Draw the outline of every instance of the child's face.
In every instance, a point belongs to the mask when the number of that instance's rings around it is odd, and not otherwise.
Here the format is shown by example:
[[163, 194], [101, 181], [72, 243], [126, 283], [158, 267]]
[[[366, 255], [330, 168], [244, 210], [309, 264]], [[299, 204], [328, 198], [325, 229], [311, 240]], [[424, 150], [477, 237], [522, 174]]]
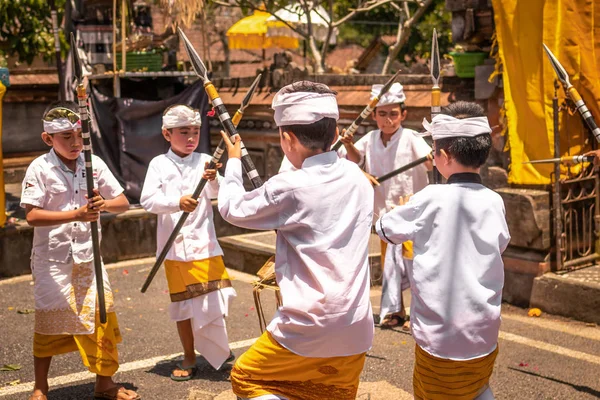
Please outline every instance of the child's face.
[[67, 160], [76, 160], [79, 156], [82, 150], [83, 142], [81, 131], [81, 129], [77, 129], [73, 130], [51, 134], [44, 132], [42, 134], [42, 138], [47, 145], [51, 146], [60, 157]]
[[376, 122], [379, 129], [385, 134], [393, 134], [401, 127], [402, 121], [407, 117], [407, 112], [401, 110], [400, 104], [389, 104], [391, 105], [379, 106], [375, 109], [373, 113], [373, 117]]
[[200, 130], [199, 126], [185, 126], [187, 127], [182, 127], [167, 129], [169, 130], [163, 129], [163, 135], [166, 140], [170, 142], [172, 151], [180, 157], [184, 157], [192, 154], [199, 144]]

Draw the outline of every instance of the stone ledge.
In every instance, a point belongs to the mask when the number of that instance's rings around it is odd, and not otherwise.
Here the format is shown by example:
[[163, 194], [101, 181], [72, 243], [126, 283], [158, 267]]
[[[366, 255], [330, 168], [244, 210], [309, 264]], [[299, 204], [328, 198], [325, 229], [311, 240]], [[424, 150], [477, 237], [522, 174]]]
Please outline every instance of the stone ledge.
[[511, 188], [498, 188], [494, 190], [504, 199], [506, 213], [506, 217], [511, 237], [510, 245], [533, 250], [548, 251], [551, 246], [550, 217], [550, 197], [547, 191], [527, 189]]
[[[102, 214], [100, 220], [102, 231], [101, 253], [104, 262], [109, 263], [156, 255], [156, 216], [140, 208], [129, 210], [120, 214]], [[17, 225], [0, 229], [0, 278], [16, 276], [30, 273], [30, 257], [33, 239], [33, 228], [23, 221]], [[216, 232], [219, 237], [248, 233], [249, 230], [236, 227], [223, 220], [217, 210], [216, 201], [212, 202]]]
[[600, 324], [600, 284], [584, 282], [570, 279], [566, 275], [562, 276], [552, 273], [548, 273], [534, 279], [530, 305], [539, 308], [543, 311], [548, 313], [560, 315], [578, 320]]

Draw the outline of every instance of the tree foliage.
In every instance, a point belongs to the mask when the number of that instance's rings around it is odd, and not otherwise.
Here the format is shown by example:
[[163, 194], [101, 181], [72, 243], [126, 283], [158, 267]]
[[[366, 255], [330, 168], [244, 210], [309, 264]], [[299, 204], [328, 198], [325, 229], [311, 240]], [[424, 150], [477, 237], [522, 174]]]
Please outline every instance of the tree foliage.
[[[17, 55], [20, 62], [26, 62], [30, 64], [36, 56], [42, 56], [46, 61], [54, 57], [54, 40], [51, 17], [51, 11], [47, 0], [0, 0], [0, 57]], [[64, 13], [65, 0], [56, 0], [59, 25]], [[66, 53], [68, 45], [61, 31], [60, 35], [62, 52]]]

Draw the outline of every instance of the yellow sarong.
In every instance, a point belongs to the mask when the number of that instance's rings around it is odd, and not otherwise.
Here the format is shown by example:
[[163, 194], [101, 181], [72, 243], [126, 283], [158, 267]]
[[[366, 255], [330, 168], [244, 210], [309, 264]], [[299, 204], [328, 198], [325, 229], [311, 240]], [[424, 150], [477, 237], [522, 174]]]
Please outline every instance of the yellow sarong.
[[273, 338], [269, 332], [265, 332], [237, 361], [231, 372], [231, 380], [233, 391], [237, 396], [244, 398], [252, 398], [264, 395], [273, 394], [283, 396], [291, 400], [345, 400], [355, 399], [358, 389], [359, 377], [364, 365], [366, 353], [342, 357], [319, 358], [305, 357], [297, 355], [283, 347]]
[[169, 291], [172, 302], [182, 301], [197, 297], [213, 291], [232, 286], [221, 255], [201, 260], [189, 261], [189, 262], [169, 260], [165, 260], [165, 268]]
[[115, 374], [119, 366], [117, 344], [122, 341], [117, 319], [115, 311], [107, 313], [107, 323], [101, 324], [99, 318], [99, 313], [96, 314], [96, 328], [94, 334], [84, 335], [47, 335], [34, 333], [33, 348], [34, 357], [43, 358], [78, 351], [82, 358], [83, 363], [92, 373], [103, 376], [111, 376]]
[[460, 361], [438, 358], [428, 353], [416, 345], [415, 350], [415, 364], [413, 376], [413, 387], [415, 399], [439, 400], [449, 399], [456, 400], [472, 400], [486, 390], [493, 370], [495, 360], [498, 353], [498, 348], [488, 355], [477, 359]]

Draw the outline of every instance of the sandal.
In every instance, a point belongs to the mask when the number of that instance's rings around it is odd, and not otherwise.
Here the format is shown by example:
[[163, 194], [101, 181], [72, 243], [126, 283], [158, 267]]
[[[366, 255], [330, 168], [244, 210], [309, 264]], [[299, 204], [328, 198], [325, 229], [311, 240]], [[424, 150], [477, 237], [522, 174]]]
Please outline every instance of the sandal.
[[189, 371], [187, 375], [183, 376], [177, 376], [173, 374], [175, 373], [171, 373], [170, 378], [175, 381], [181, 382], [183, 381], [187, 381], [191, 380], [196, 373], [197, 369], [196, 365], [188, 366], [189, 367], [184, 367], [181, 362], [177, 363], [176, 367], [180, 370], [185, 371]]
[[404, 330], [403, 324], [404, 325], [406, 321], [404, 317], [399, 314], [395, 313], [394, 314], [388, 315], [381, 321], [380, 326], [381, 329], [391, 329], [395, 327], [402, 326]]
[[227, 363], [231, 362], [235, 360], [235, 356], [233, 352], [230, 349], [230, 354], [228, 358], [224, 361], [224, 364]]
[[123, 393], [128, 396], [136, 396], [131, 399], [134, 400], [140, 400], [141, 398], [135, 391], [129, 390], [122, 386], [116, 386], [104, 392], [100, 392], [94, 391], [94, 400], [119, 400], [119, 394]]

